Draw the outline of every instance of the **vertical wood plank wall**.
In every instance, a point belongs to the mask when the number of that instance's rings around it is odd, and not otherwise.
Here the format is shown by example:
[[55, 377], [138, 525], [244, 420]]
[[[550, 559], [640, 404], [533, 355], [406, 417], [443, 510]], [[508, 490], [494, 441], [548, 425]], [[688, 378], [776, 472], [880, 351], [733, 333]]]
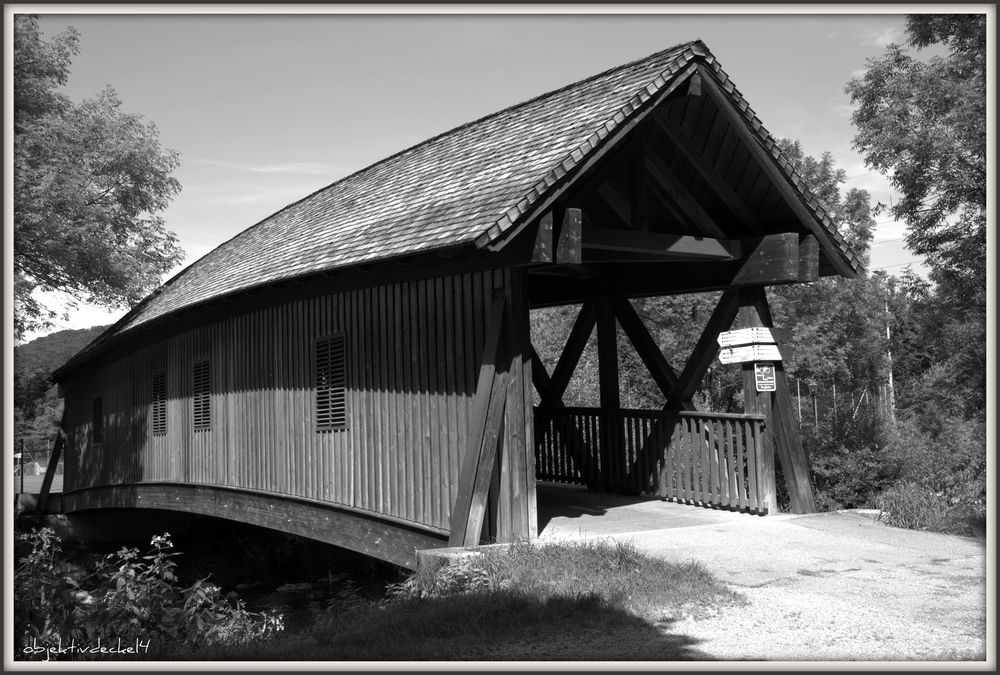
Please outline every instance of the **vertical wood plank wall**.
[[[73, 382], [66, 393], [67, 415], [66, 491], [106, 485], [151, 482], [186, 482], [250, 489], [319, 500], [388, 515], [434, 529], [447, 530], [458, 481], [493, 288], [502, 287], [517, 296], [525, 291], [519, 274], [504, 270], [490, 270], [354, 290], [256, 310], [202, 326], [149, 345]], [[343, 331], [346, 337], [348, 430], [317, 432], [314, 422], [314, 340]], [[195, 430], [192, 424], [193, 364], [205, 360], [211, 361], [211, 429]], [[167, 434], [152, 435], [152, 379], [155, 372], [167, 372]], [[105, 414], [104, 443], [97, 447], [90, 442], [91, 398], [102, 395]], [[521, 437], [532, 432], [531, 419], [524, 410], [508, 420], [508, 434]], [[522, 359], [515, 398], [530, 401], [530, 363]], [[531, 436], [526, 437], [528, 452], [511, 469], [530, 476], [527, 485], [535, 485]], [[506, 481], [505, 508], [524, 501], [523, 480]], [[527, 342], [527, 311], [522, 298], [523, 315], [515, 318], [510, 337]]]

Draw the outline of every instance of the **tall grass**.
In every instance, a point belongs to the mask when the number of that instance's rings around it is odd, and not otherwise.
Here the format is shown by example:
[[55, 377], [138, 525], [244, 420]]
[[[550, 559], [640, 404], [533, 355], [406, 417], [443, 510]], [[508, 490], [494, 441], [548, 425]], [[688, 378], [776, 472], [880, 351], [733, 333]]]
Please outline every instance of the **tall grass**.
[[311, 630], [239, 649], [221, 647], [198, 651], [197, 659], [295, 660], [667, 660], [705, 658], [689, 638], [671, 632], [670, 627], [683, 616], [706, 616], [743, 600], [695, 563], [675, 564], [643, 555], [630, 544], [597, 542], [569, 544], [517, 544], [507, 547], [488, 547], [438, 568], [422, 570], [394, 587], [382, 602], [338, 603]]

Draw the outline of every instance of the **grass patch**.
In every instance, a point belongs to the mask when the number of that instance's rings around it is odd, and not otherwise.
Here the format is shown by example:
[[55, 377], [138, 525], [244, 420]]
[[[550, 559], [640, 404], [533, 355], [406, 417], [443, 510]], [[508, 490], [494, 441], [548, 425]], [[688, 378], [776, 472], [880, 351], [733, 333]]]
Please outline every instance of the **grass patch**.
[[902, 481], [881, 493], [875, 502], [879, 510], [877, 519], [891, 526], [910, 529], [931, 531], [973, 537], [985, 538], [986, 530], [986, 506], [973, 504], [950, 504], [944, 495], [911, 481]]
[[516, 544], [512, 546], [487, 548], [435, 570], [423, 570], [391, 588], [387, 597], [377, 603], [348, 599], [333, 606], [321, 621], [307, 631], [239, 648], [215, 647], [178, 655], [173, 658], [253, 660], [674, 660], [706, 658], [690, 638], [670, 632], [671, 624], [686, 616], [709, 616], [724, 607], [742, 603], [742, 597], [725, 587], [697, 563], [676, 564], [642, 555], [630, 544], [599, 542], [579, 544]]

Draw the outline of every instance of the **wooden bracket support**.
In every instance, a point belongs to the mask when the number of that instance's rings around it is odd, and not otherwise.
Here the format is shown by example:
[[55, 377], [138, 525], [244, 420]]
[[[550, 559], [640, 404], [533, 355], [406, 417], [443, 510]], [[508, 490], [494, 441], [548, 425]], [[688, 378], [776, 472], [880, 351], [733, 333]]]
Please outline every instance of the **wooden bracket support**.
[[498, 290], [494, 297], [482, 356], [468, 444], [462, 464], [458, 492], [451, 516], [449, 546], [469, 546], [478, 544], [481, 531], [491, 482], [495, 471], [498, 446], [501, 441], [509, 375], [509, 355], [503, 343], [505, 316], [505, 299], [503, 290]]
[[40, 491], [38, 503], [38, 511], [42, 514], [46, 513], [48, 504], [51, 487], [65, 441], [65, 432], [66, 412], [64, 410], [57, 434], [45, 473]]

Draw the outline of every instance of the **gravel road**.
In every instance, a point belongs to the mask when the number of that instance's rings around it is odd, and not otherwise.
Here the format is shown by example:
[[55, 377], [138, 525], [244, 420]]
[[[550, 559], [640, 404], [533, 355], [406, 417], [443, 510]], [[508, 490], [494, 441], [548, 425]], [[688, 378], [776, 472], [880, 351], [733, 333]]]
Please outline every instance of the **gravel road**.
[[643, 550], [674, 559], [698, 559], [748, 599], [748, 606], [728, 609], [713, 618], [683, 620], [670, 626], [670, 632], [696, 639], [696, 649], [710, 659], [734, 660], [853, 661], [966, 661], [987, 663], [987, 602], [985, 541], [891, 528], [859, 514], [841, 513], [801, 517], [756, 519], [740, 532], [713, 525], [684, 529], [684, 539], [641, 532], [631, 538]]
[[803, 516], [783, 515], [759, 517], [654, 501], [633, 502], [608, 496], [591, 495], [585, 503], [578, 494], [548, 515], [541, 538], [572, 539], [599, 537], [632, 542], [642, 551], [676, 561], [697, 560], [747, 598], [747, 606], [727, 608], [711, 618], [687, 618], [663, 627], [669, 634], [691, 640], [689, 653], [694, 659], [734, 661], [756, 660], [817, 662], [815, 667], [830, 667], [829, 661], [918, 662], [962, 661], [955, 668], [995, 669], [994, 623], [987, 624], [988, 609], [995, 614], [993, 576], [988, 584], [985, 540], [894, 528], [875, 521], [871, 512], [850, 511]]

